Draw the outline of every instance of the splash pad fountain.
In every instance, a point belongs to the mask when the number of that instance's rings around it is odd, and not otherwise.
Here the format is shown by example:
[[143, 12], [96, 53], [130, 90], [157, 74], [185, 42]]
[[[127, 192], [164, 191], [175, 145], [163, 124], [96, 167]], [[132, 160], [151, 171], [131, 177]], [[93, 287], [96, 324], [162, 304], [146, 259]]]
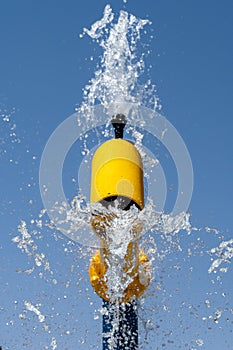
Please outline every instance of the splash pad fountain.
[[[150, 264], [147, 256], [139, 246], [138, 240], [142, 234], [146, 232], [143, 224], [150, 216], [150, 225], [145, 225], [147, 230], [158, 225], [159, 216], [164, 217], [162, 213], [158, 214], [150, 205], [144, 206], [143, 163], [147, 159], [147, 169], [151, 169], [156, 164], [157, 160], [149, 157], [143, 150], [142, 143], [143, 134], [136, 127], [145, 127], [146, 121], [141, 110], [142, 94], [147, 95], [143, 88], [138, 86], [138, 76], [142, 73], [144, 63], [142, 59], [138, 60], [135, 53], [137, 41], [140, 37], [140, 32], [149, 21], [141, 20], [121, 10], [117, 23], [113, 23], [114, 16], [110, 6], [106, 6], [103, 18], [92, 25], [91, 29], [83, 31], [99, 42], [104, 49], [104, 53], [100, 70], [96, 72], [95, 77], [86, 88], [84, 103], [78, 111], [78, 125], [82, 128], [90, 126], [96, 126], [96, 118], [101, 119], [100, 113], [92, 113], [97, 100], [101, 102], [105, 116], [103, 121], [104, 133], [108, 135], [106, 128], [109, 124], [110, 120], [115, 130], [115, 139], [106, 141], [98, 148], [93, 156], [91, 181], [90, 202], [85, 220], [80, 220], [80, 205], [74, 204], [75, 217], [72, 213], [64, 219], [59, 218], [57, 211], [52, 210], [52, 221], [57, 228], [74, 240], [79, 240], [80, 235], [84, 235], [84, 225], [91, 223], [93, 229], [98, 238], [99, 249], [92, 257], [89, 270], [90, 280], [95, 291], [103, 300], [104, 309], [103, 322], [103, 349], [138, 349], [138, 331], [137, 300], [148, 287], [150, 279]], [[46, 157], [50, 152], [51, 145], [49, 144], [42, 157], [41, 174], [41, 184], [51, 191], [49, 181], [45, 180], [49, 172]], [[188, 213], [183, 212], [174, 218], [173, 224], [169, 227], [168, 232], [174, 231], [174, 224], [180, 220], [178, 230], [185, 227], [189, 229]], [[123, 129], [129, 122], [128, 133], [130, 128], [138, 140], [134, 146], [132, 142], [123, 140]], [[51, 203], [55, 203], [46, 192], [45, 205], [48, 209], [48, 196]], [[149, 117], [153, 120], [153, 112], [147, 110]], [[186, 170], [192, 178], [192, 173], [187, 166]], [[193, 190], [191, 184], [188, 194]], [[52, 190], [57, 196], [59, 191]]]
[[[83, 129], [83, 150], [85, 154], [90, 153], [86, 136], [86, 130], [95, 127], [100, 139], [109, 138], [111, 133], [109, 126], [112, 116], [120, 112], [126, 114], [129, 127], [126, 131], [127, 138], [134, 139], [135, 144], [143, 159], [145, 172], [145, 178], [148, 184], [147, 194], [151, 195], [151, 180], [153, 176], [150, 172], [151, 168], [156, 168], [158, 164], [156, 159], [150, 156], [143, 146], [143, 129], [149, 126], [146, 124], [155, 122], [155, 112], [142, 107], [142, 99], [146, 98], [145, 93], [149, 89], [144, 89], [137, 84], [138, 77], [143, 70], [143, 60], [135, 59], [135, 43], [139, 38], [139, 32], [148, 21], [137, 20], [134, 16], [121, 12], [118, 22], [114, 24], [113, 19], [113, 14], [109, 6], [107, 6], [102, 20], [94, 24], [91, 29], [83, 31], [100, 43], [104, 50], [104, 54], [100, 69], [96, 72], [95, 76], [85, 91], [85, 100], [75, 117], [79, 127]], [[140, 235], [141, 244], [145, 246], [144, 251], [148, 254], [150, 262], [156, 260], [156, 269], [160, 261], [176, 250], [181, 252], [178, 235], [182, 229], [190, 233], [189, 215], [178, 210], [172, 215], [166, 215], [159, 209], [163, 207], [161, 203], [154, 205], [152, 201], [147, 200], [145, 208], [140, 211], [133, 207], [126, 211], [122, 211], [119, 207], [110, 207], [106, 214], [111, 216], [114, 220], [107, 221], [107, 228], [110, 232], [109, 226], [112, 221], [118, 228], [122, 226], [127, 227], [143, 223], [143, 231]], [[99, 240], [90, 230], [90, 224], [93, 219], [93, 213], [99, 214], [103, 212], [105, 207], [100, 207], [96, 204], [90, 205], [86, 199], [80, 194], [69, 206], [61, 204], [61, 198], [50, 199], [50, 204], [46, 203], [47, 211], [51, 218], [49, 226], [59, 230], [71, 239], [82, 243], [81, 237], [85, 236], [90, 245], [94, 247], [94, 251], [99, 248]], [[31, 238], [32, 234], [27, 231], [26, 225], [22, 224], [20, 228], [21, 237], [15, 238], [15, 242], [23, 249], [34, 257], [37, 266], [44, 266], [45, 271], [49, 271], [49, 264], [44, 255], [37, 252]], [[230, 256], [231, 241], [219, 248], [211, 252], [219, 257], [211, 266], [211, 272]], [[30, 302], [26, 302], [25, 307], [28, 311], [34, 313], [42, 324], [46, 320], [38, 306], [34, 306]], [[165, 289], [155, 283], [152, 272], [152, 279], [151, 284], [156, 292], [164, 297], [168, 293], [169, 285]], [[46, 193], [51, 191], [51, 184], [45, 180], [42, 165], [41, 170], [41, 183]], [[147, 335], [151, 326], [151, 318], [146, 316], [141, 322], [145, 327]], [[116, 271], [112, 271], [107, 281], [113, 287], [118, 276]], [[190, 345], [189, 349], [202, 346], [202, 339], [197, 336], [194, 344]], [[169, 313], [169, 303], [159, 299], [158, 305], [163, 306], [165, 312]], [[169, 340], [168, 344], [173, 344], [175, 338], [168, 332], [164, 332], [164, 338]], [[95, 106], [96, 99], [100, 101], [104, 111], [96, 113]], [[163, 126], [159, 136], [165, 140], [168, 127]], [[182, 312], [188, 306], [184, 303], [182, 308], [177, 312], [178, 319], [182, 317]], [[146, 309], [147, 297], [142, 302], [139, 309]], [[51, 339], [51, 348], [56, 349], [56, 338]], [[107, 308], [103, 307], [100, 313], [104, 318]], [[109, 36], [105, 37], [109, 25], [111, 28]], [[131, 30], [131, 43], [126, 39]], [[179, 265], [174, 263], [174, 269], [179, 270]], [[100, 125], [96, 125], [96, 118], [99, 118]], [[159, 330], [159, 323], [155, 323], [155, 328]], [[114, 293], [123, 293], [117, 289]], [[115, 349], [116, 344], [112, 343], [112, 348]], [[159, 339], [159, 331], [155, 331]], [[220, 319], [220, 313], [215, 318]], [[103, 143], [96, 136], [99, 143]], [[123, 230], [125, 234], [130, 230]], [[115, 260], [111, 266], [115, 267]], [[122, 280], [118, 286], [122, 287]], [[207, 306], [212, 303], [206, 301]], [[149, 117], [145, 118], [146, 111]], [[155, 307], [152, 312], [157, 312]], [[111, 333], [118, 332], [114, 329]], [[117, 242], [113, 242], [117, 248]], [[189, 246], [193, 249], [191, 242]], [[147, 293], [151, 293], [150, 288]], [[117, 323], [113, 323], [117, 328]]]

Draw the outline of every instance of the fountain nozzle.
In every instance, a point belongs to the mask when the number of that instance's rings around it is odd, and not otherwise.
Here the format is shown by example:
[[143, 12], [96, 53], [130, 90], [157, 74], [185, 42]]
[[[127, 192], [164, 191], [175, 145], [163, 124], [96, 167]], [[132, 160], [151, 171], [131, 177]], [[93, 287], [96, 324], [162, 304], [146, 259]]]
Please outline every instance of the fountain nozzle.
[[115, 139], [123, 139], [123, 131], [126, 124], [127, 123], [126, 118], [124, 114], [118, 114], [115, 116], [113, 116], [111, 122], [114, 128], [115, 134]]

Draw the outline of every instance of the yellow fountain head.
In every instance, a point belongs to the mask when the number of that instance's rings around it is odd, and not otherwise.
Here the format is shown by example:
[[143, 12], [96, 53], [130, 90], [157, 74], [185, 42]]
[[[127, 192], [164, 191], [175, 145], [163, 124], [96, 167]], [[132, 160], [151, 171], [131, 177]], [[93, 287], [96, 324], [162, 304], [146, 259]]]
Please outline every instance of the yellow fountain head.
[[138, 208], [143, 209], [144, 205], [144, 193], [143, 178], [142, 161], [139, 153], [135, 147], [131, 142], [121, 139], [113, 139], [104, 143], [98, 148], [93, 157], [92, 164], [92, 173], [91, 184], [90, 199], [91, 203], [100, 202], [107, 202], [113, 198], [124, 199], [126, 205], [134, 203]]

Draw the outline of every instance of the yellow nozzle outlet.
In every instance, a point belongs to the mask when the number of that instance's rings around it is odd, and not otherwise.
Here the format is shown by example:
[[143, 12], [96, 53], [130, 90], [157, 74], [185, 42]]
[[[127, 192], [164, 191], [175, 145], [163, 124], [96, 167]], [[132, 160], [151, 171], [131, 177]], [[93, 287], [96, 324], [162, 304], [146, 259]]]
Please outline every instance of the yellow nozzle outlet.
[[[124, 268], [124, 272], [128, 274], [132, 279], [132, 281], [123, 292], [120, 302], [129, 302], [133, 299], [138, 298], [142, 295], [147, 288], [150, 282], [151, 270], [151, 265], [147, 256], [140, 248], [139, 252], [137, 254], [138, 261], [137, 265], [133, 269], [130, 265], [131, 258], [130, 260], [129, 257], [135, 249], [131, 243], [128, 248], [127, 253], [126, 262]], [[100, 250], [96, 251], [90, 262], [89, 273], [90, 281], [95, 292], [103, 299], [108, 301], [112, 300], [110, 295], [111, 291], [108, 290], [108, 281], [106, 280], [107, 262], [109, 256], [109, 252], [105, 248], [101, 254]]]

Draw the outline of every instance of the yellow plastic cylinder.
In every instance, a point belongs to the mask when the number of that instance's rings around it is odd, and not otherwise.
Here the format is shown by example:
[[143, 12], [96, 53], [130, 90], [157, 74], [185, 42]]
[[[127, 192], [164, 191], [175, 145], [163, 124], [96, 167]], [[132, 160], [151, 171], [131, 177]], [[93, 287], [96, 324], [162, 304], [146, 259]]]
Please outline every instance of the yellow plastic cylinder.
[[98, 148], [93, 157], [92, 164], [92, 173], [91, 184], [90, 199], [91, 203], [99, 202], [114, 196], [127, 198], [133, 201], [141, 210], [144, 206], [144, 193], [143, 178], [142, 161], [139, 153], [135, 147], [131, 142], [121, 139], [113, 139], [104, 143]]

